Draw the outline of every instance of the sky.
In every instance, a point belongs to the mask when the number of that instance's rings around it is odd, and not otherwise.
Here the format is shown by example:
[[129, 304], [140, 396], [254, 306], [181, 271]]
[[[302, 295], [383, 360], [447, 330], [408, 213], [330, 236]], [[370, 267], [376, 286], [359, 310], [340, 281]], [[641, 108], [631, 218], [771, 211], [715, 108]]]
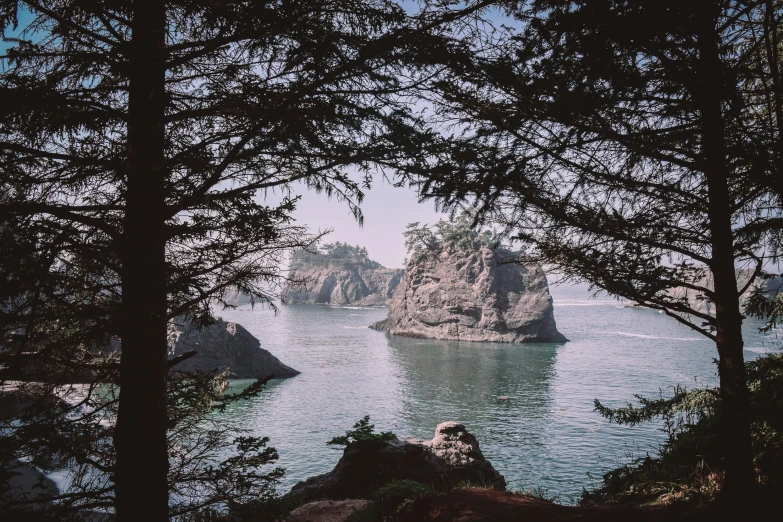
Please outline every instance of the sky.
[[[433, 224], [446, 215], [436, 212], [434, 202], [419, 203], [415, 190], [407, 188], [395, 188], [385, 181], [378, 180], [373, 185], [371, 190], [365, 191], [365, 199], [361, 206], [364, 217], [364, 225], [360, 226], [351, 213], [347, 204], [334, 198], [329, 199], [326, 195], [307, 191], [303, 186], [296, 193], [302, 196], [294, 215], [299, 225], [306, 225], [314, 232], [334, 229], [323, 241], [329, 243], [337, 241], [363, 246], [367, 248], [370, 258], [389, 268], [403, 268], [406, 254], [403, 233], [408, 223], [415, 222]], [[268, 198], [272, 202], [277, 199], [273, 195]]]
[[[364, 216], [364, 226], [360, 227], [345, 203], [308, 191], [302, 187], [297, 192], [303, 196], [294, 215], [300, 225], [306, 225], [314, 232], [330, 229], [334, 230], [323, 240], [327, 242], [341, 241], [367, 248], [370, 258], [389, 268], [400, 268], [404, 266], [404, 260], [406, 255], [402, 233], [408, 223], [417, 222], [433, 224], [444, 216], [436, 212], [433, 202], [418, 203], [415, 191], [407, 188], [396, 188], [384, 181], [376, 181], [371, 190], [365, 192], [365, 198], [362, 208]], [[20, 30], [31, 20], [30, 14], [22, 10], [19, 17]], [[14, 36], [20, 32], [9, 29], [5, 32], [5, 36]], [[0, 54], [9, 46], [0, 39]], [[278, 199], [272, 194], [271, 200]]]

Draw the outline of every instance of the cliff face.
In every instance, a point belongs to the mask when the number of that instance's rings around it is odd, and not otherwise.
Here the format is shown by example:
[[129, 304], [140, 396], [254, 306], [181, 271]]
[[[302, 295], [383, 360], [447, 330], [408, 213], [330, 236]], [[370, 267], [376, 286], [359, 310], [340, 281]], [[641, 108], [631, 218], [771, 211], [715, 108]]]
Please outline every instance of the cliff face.
[[181, 318], [177, 318], [169, 324], [168, 342], [170, 359], [190, 351], [197, 351], [196, 355], [185, 360], [174, 368], [186, 371], [201, 370], [206, 371], [217, 370], [227, 372], [228, 378], [266, 378], [272, 376], [279, 378], [292, 377], [300, 373], [284, 364], [269, 352], [260, 347], [260, 342], [241, 325], [218, 318], [216, 323], [200, 331], [197, 330]]
[[521, 343], [526, 342], [565, 342], [566, 338], [556, 330], [552, 301], [544, 272], [537, 265], [497, 264], [498, 257], [494, 251], [486, 246], [476, 250], [450, 253], [445, 250], [438, 256], [419, 256], [409, 261], [405, 273], [390, 302], [388, 318], [371, 326], [395, 335], [440, 339]]
[[291, 304], [329, 304], [344, 305], [349, 304], [366, 306], [387, 304], [402, 277], [403, 271], [399, 269], [380, 268], [369, 268], [373, 266], [360, 263], [347, 263], [343, 264], [330, 264], [326, 266], [300, 267], [295, 270], [295, 277], [307, 281], [304, 288], [288, 288], [285, 293], [286, 301]]

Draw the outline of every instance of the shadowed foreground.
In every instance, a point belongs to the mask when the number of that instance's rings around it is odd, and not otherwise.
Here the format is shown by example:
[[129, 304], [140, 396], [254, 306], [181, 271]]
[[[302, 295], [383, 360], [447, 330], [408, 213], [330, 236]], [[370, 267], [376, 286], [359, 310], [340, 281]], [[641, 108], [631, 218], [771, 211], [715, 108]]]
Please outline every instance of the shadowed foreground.
[[716, 508], [670, 507], [663, 506], [640, 508], [618, 506], [604, 507], [580, 507], [564, 506], [540, 500], [530, 496], [487, 489], [462, 489], [453, 491], [445, 495], [420, 499], [414, 502], [403, 518], [404, 522], [521, 522], [578, 521], [582, 522], [647, 521], [694, 521], [767, 520], [770, 512], [763, 502], [753, 502], [745, 506], [721, 509]]

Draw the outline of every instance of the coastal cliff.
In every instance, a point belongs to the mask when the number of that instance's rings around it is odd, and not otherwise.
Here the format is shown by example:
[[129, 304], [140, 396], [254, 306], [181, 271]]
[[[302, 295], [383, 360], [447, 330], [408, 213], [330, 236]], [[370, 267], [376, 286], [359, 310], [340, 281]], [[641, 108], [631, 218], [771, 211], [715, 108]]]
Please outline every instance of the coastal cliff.
[[286, 302], [290, 304], [322, 304], [372, 306], [386, 305], [402, 278], [403, 270], [386, 268], [374, 261], [370, 260], [364, 248], [347, 245], [338, 242], [325, 245], [316, 252], [297, 252], [292, 262], [291, 279], [297, 282], [288, 286], [284, 293]]
[[451, 340], [506, 342], [512, 343], [535, 342], [563, 342], [567, 340], [557, 329], [546, 277], [542, 269], [538, 265], [501, 262], [504, 251], [483, 244], [475, 248], [442, 249], [438, 254], [413, 256], [407, 265], [405, 273], [391, 300], [387, 319], [375, 323], [370, 327], [396, 335]]

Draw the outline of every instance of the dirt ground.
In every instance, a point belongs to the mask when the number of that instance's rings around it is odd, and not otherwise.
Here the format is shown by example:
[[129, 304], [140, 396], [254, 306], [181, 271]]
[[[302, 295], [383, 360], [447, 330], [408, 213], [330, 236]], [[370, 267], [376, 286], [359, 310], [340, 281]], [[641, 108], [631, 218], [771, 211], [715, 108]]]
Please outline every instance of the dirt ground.
[[486, 489], [465, 489], [453, 491], [446, 495], [418, 500], [409, 508], [404, 522], [572, 522], [606, 522], [699, 521], [746, 521], [783, 520], [783, 512], [778, 505], [761, 506], [756, 504], [726, 508], [664, 507], [636, 508], [619, 506], [586, 508], [560, 505], [538, 500], [529, 496]]

